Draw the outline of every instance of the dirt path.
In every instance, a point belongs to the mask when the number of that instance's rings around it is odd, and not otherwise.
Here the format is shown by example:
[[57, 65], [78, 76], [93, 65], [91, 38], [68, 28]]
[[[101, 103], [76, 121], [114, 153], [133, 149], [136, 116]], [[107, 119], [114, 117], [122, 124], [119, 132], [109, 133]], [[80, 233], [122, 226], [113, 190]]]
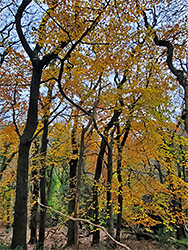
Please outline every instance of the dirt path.
[[[45, 250], [61, 250], [66, 243], [66, 230], [63, 226], [59, 227], [61, 226], [57, 227], [48, 228], [46, 233], [45, 246]], [[158, 243], [154, 241], [139, 240], [139, 241], [134, 238], [134, 236], [131, 236], [123, 234], [122, 237], [122, 243], [126, 244], [132, 250], [175, 250], [174, 246], [169, 248], [163, 247], [159, 247]], [[80, 250], [106, 250], [106, 236], [102, 231], [101, 234], [101, 244], [97, 246], [91, 246], [92, 236], [87, 237], [83, 237], [82, 234], [84, 235], [85, 231], [81, 231], [80, 234]], [[11, 234], [13, 233], [7, 231], [5, 228], [1, 227], [0, 230], [0, 242], [2, 241], [7, 244], [10, 244]], [[30, 245], [28, 245], [28, 250], [34, 250], [34, 246]], [[116, 250], [122, 250], [125, 248], [120, 247], [116, 247]], [[73, 248], [74, 247], [69, 247], [65, 249], [68, 250], [72, 250]], [[29, 235], [28, 237], [28, 242], [29, 240]]]

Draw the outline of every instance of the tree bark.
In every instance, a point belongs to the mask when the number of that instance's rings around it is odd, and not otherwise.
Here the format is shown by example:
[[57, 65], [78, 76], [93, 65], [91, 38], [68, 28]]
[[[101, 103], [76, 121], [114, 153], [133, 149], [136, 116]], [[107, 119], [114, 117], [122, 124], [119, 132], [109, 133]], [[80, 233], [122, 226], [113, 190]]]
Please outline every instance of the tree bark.
[[[15, 18], [16, 28], [17, 33], [21, 43], [25, 51], [29, 57], [32, 63], [33, 68], [31, 84], [30, 91], [30, 95], [29, 106], [27, 116], [26, 125], [22, 135], [20, 138], [19, 151], [17, 169], [16, 195], [15, 204], [15, 208], [13, 228], [13, 233], [11, 247], [13, 249], [20, 247], [27, 249], [26, 239], [27, 231], [27, 217], [28, 177], [28, 167], [29, 151], [31, 144], [32, 139], [37, 127], [38, 123], [38, 106], [39, 92], [39, 88], [42, 72], [43, 67], [49, 64], [51, 60], [57, 57], [58, 51], [56, 50], [48, 54], [44, 55], [41, 61], [38, 55], [40, 51], [40, 47], [39, 44], [36, 44], [36, 49], [32, 50], [29, 45], [22, 30], [22, 26], [21, 22], [22, 16], [25, 10], [32, 0], [22, 0], [21, 4], [18, 8]], [[69, 42], [63, 42], [57, 45], [58, 49], [63, 49]]]
[[122, 195], [122, 177], [121, 173], [122, 163], [122, 149], [120, 145], [120, 133], [119, 124], [118, 122], [117, 137], [117, 141], [118, 147], [117, 145], [118, 151], [117, 169], [118, 180], [119, 184], [118, 193], [118, 208], [117, 221], [116, 236], [116, 240], [119, 241], [120, 241], [120, 234], [121, 230], [122, 216], [123, 198]]
[[[111, 142], [108, 146], [108, 156], [107, 173], [107, 208], [106, 212], [107, 222], [107, 230], [109, 234], [113, 237], [114, 237], [114, 232], [113, 215], [112, 197], [112, 192], [111, 194], [112, 188], [112, 175], [113, 171], [112, 158], [112, 144]], [[114, 249], [115, 247], [114, 243], [108, 236], [107, 241], [107, 249]]]
[[21, 137], [20, 138], [19, 151], [17, 169], [16, 195], [15, 203], [15, 207], [13, 229], [13, 234], [12, 239], [11, 248], [14, 249], [18, 247], [22, 247], [23, 249], [27, 249], [26, 239], [27, 231], [27, 209], [28, 187], [28, 168], [29, 150], [31, 145], [31, 141], [38, 124], [38, 109], [39, 87], [40, 81], [43, 67], [40, 62], [36, 57], [35, 59], [35, 53], [32, 51], [27, 42], [22, 31], [21, 21], [23, 13], [28, 5], [31, 3], [31, 0], [23, 0], [17, 11], [15, 19], [16, 25], [16, 29], [20, 40], [26, 52], [32, 61], [33, 67], [32, 77], [30, 91], [30, 95], [29, 106], [26, 124], [25, 128]]
[[[93, 189], [93, 204], [94, 210], [93, 214], [94, 224], [99, 224], [99, 219], [98, 202], [98, 190], [97, 185], [99, 181], [101, 175], [102, 169], [103, 159], [105, 152], [106, 144], [104, 139], [102, 139], [100, 147], [99, 155], [98, 156], [96, 168], [95, 173]], [[99, 232], [98, 228], [94, 227], [92, 243], [92, 245], [99, 244], [100, 240], [100, 230]]]
[[37, 199], [38, 201], [39, 191], [39, 185], [38, 181], [35, 176], [39, 175], [35, 169], [32, 173], [32, 175], [34, 179], [33, 189], [32, 196], [32, 202], [34, 202], [34, 203], [31, 209], [31, 213], [30, 226], [30, 239], [29, 243], [32, 244], [38, 243], [37, 242], [37, 218], [38, 204]]
[[[122, 110], [120, 108], [119, 110], [115, 110], [113, 115], [111, 119], [104, 129], [103, 136], [101, 142], [100, 149], [97, 161], [95, 172], [93, 190], [93, 203], [94, 211], [93, 216], [94, 222], [95, 224], [99, 224], [99, 220], [98, 203], [98, 194], [97, 185], [99, 182], [99, 181], [102, 171], [103, 158], [105, 153], [106, 146], [108, 145], [107, 138], [108, 132], [114, 125], [118, 120], [118, 119], [121, 114]], [[100, 240], [100, 231], [95, 227], [93, 232], [93, 236], [92, 245], [97, 244], [99, 244]], [[122, 81], [122, 85], [124, 83], [125, 79], [123, 79]], [[123, 106], [122, 102], [121, 105]]]
[[[158, 46], [167, 48], [167, 57], [166, 62], [170, 71], [177, 79], [180, 85], [183, 87], [184, 91], [184, 99], [185, 103], [184, 114], [182, 118], [183, 120], [184, 118], [185, 130], [188, 134], [188, 81], [187, 74], [185, 77], [184, 72], [185, 71], [177, 69], [174, 65], [173, 62], [174, 47], [173, 45], [170, 41], [166, 40], [160, 40], [155, 30], [153, 30], [153, 37], [154, 43]], [[147, 29], [151, 28], [151, 27], [148, 22], [148, 19], [145, 12], [143, 14], [144, 18], [145, 26]]]
[[[75, 209], [75, 198], [76, 180], [76, 173], [78, 161], [78, 149], [76, 139], [77, 121], [78, 123], [77, 117], [75, 117], [74, 125], [72, 131], [71, 137], [72, 143], [72, 150], [74, 158], [70, 160], [69, 164], [70, 166], [70, 175], [69, 194], [70, 199], [69, 203], [68, 208], [69, 215], [73, 215], [71, 214], [74, 213]], [[68, 224], [67, 242], [67, 246], [75, 244], [75, 222], [69, 219]]]
[[[181, 224], [177, 221], [176, 233], [176, 237], [178, 240], [183, 238], [187, 238], [186, 237], [185, 229], [183, 224]], [[182, 212], [182, 200], [180, 196], [177, 201], [177, 210], [178, 212]], [[182, 166], [180, 167], [178, 163], [178, 177], [181, 178], [182, 178], [183, 172], [182, 170], [184, 169], [181, 170]], [[181, 145], [180, 148], [181, 150]]]
[[[166, 62], [171, 73], [175, 76], [181, 86], [183, 87], [184, 91], [184, 99], [185, 103], [184, 110], [182, 117], [183, 121], [184, 119], [185, 130], [188, 134], [188, 81], [187, 74], [185, 77], [183, 69], [182, 71], [176, 68], [174, 63], [173, 62], [174, 46], [170, 41], [166, 40], [160, 40], [155, 30], [153, 30], [153, 38], [155, 45], [162, 47], [165, 47], [167, 50], [167, 55]], [[182, 225], [179, 225], [179, 227], [177, 227], [177, 238], [180, 238], [185, 236], [184, 227], [183, 229]], [[145, 12], [143, 13], [144, 17], [145, 27], [148, 29], [152, 27], [149, 24], [148, 19]], [[174, 212], [177, 208], [176, 207], [176, 198], [175, 195], [172, 201]], [[181, 201], [179, 201], [180, 203], [180, 212], [181, 210]], [[171, 186], [173, 190], [173, 183]]]
[[[32, 175], [33, 184], [32, 197], [32, 205], [33, 203], [31, 210], [30, 227], [30, 239], [29, 243], [32, 244], [38, 243], [37, 242], [37, 217], [38, 205], [39, 189], [38, 172], [36, 168], [37, 164], [37, 162], [35, 158], [33, 161], [33, 166], [34, 168], [31, 173]], [[37, 145], [37, 141], [36, 140], [35, 147], [35, 151], [33, 155], [35, 157], [37, 156], [39, 152], [38, 151], [39, 145]]]
[[[117, 144], [118, 152], [117, 171], [119, 185], [118, 192], [118, 205], [119, 205], [117, 217], [117, 222], [116, 239], [118, 241], [120, 241], [120, 236], [122, 220], [123, 199], [122, 193], [123, 191], [122, 186], [123, 188], [122, 181], [122, 176], [121, 172], [122, 164], [122, 151], [128, 137], [131, 126], [131, 124], [130, 117], [126, 122], [124, 135], [122, 140], [120, 143], [120, 138], [121, 136], [119, 123], [118, 121], [117, 128]], [[132, 109], [134, 108], [134, 105], [132, 105]], [[131, 110], [132, 113], [133, 110]]]
[[[76, 186], [75, 203], [75, 218], [79, 217], [79, 202], [80, 198], [81, 184], [81, 176], [82, 168], [84, 161], [84, 139], [86, 131], [85, 128], [82, 128], [81, 138], [80, 147], [80, 151], [78, 163], [77, 170], [77, 179]], [[74, 249], [77, 250], [79, 249], [79, 234], [78, 225], [78, 221], [75, 221], [75, 244]]]
[[33, 75], [31, 83], [29, 108], [26, 125], [23, 134], [20, 139], [19, 152], [17, 168], [16, 196], [15, 204], [15, 208], [13, 228], [13, 234], [11, 248], [14, 249], [19, 246], [23, 248], [23, 249], [27, 249], [26, 241], [27, 229], [27, 209], [28, 187], [28, 168], [29, 150], [31, 145], [31, 141], [38, 124], [38, 109], [39, 87], [42, 72], [42, 68], [40, 64], [36, 62], [36, 66], [33, 67]]
[[[48, 116], [45, 116], [44, 119], [44, 123], [43, 121], [44, 128], [42, 136], [41, 148], [40, 153], [41, 160], [40, 179], [40, 199], [42, 204], [47, 205], [46, 196], [46, 158], [47, 150], [48, 138], [47, 140], [48, 134]], [[39, 240], [38, 249], [44, 249], [45, 228], [46, 213], [46, 209], [45, 208], [41, 208], [40, 211], [40, 215], [39, 234]]]

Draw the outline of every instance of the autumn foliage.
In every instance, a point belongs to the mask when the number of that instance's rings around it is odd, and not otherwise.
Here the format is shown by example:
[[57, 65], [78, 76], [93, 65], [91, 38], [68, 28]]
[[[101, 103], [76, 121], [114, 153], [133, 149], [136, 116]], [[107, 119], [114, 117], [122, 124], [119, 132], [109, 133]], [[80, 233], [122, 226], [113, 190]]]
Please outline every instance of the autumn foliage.
[[[63, 1], [29, 1], [23, 0], [18, 5], [7, 0], [0, 4], [0, 12], [2, 16], [9, 13], [11, 19], [0, 25], [0, 103], [0, 220], [2, 225], [13, 228], [12, 249], [21, 246], [27, 250], [26, 237], [27, 224], [30, 224], [31, 234], [30, 243], [38, 243], [39, 249], [44, 247], [45, 221], [54, 216], [38, 205], [38, 199], [42, 203], [76, 218], [83, 218], [105, 227], [110, 235], [121, 242], [120, 230], [131, 230], [132, 233], [146, 235], [153, 239], [161, 232], [170, 232], [178, 239], [187, 237], [188, 185], [187, 162], [188, 156], [187, 139], [188, 110], [187, 81], [188, 68], [187, 59], [187, 48], [186, 5], [180, 2], [176, 6], [174, 1], [110, 1], [85, 1], [81, 0]], [[67, 243], [79, 247], [79, 234], [78, 223], [63, 220], [68, 226]], [[22, 233], [18, 237], [19, 205], [22, 196], [24, 218], [20, 225]], [[90, 230], [93, 234], [92, 244], [100, 243], [100, 231], [91, 225]], [[107, 238], [107, 244], [109, 249], [114, 247], [112, 239]], [[25, 186], [25, 193], [21, 190], [22, 182]], [[39, 223], [39, 240], [37, 233]]]

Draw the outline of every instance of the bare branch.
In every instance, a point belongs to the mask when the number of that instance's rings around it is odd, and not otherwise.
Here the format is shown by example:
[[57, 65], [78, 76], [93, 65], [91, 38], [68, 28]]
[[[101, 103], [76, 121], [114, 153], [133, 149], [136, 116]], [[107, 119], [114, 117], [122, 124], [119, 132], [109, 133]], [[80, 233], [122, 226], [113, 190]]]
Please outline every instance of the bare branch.
[[46, 206], [42, 204], [38, 201], [38, 204], [43, 207], [52, 211], [70, 220], [74, 221], [78, 221], [86, 223], [91, 225], [100, 229], [113, 241], [118, 245], [128, 250], [131, 250], [128, 246], [117, 241], [108, 233], [104, 227], [99, 225], [95, 224], [92, 222], [86, 219], [79, 218], [75, 218], [71, 216], [67, 215], [52, 208], [48, 206]]
[[66, 105], [62, 110], [57, 113], [47, 124], [37, 131], [37, 132], [32, 138], [30, 141], [33, 141], [44, 129], [45, 128], [51, 124], [57, 117], [59, 115], [68, 107]]
[[21, 136], [21, 135], [18, 128], [16, 121], [15, 114], [15, 108], [14, 107], [16, 103], [16, 92], [17, 84], [16, 84], [13, 97], [13, 102], [12, 106], [13, 114], [12, 113], [13, 119], [13, 125], [14, 123], [16, 134], [17, 132], [19, 139]]
[[60, 58], [61, 64], [61, 65], [58, 78], [57, 81], [58, 81], [58, 85], [60, 92], [65, 99], [74, 106], [83, 112], [83, 113], [89, 115], [87, 116], [91, 116], [91, 114], [87, 111], [77, 104], [66, 95], [61, 85], [61, 81], [64, 68], [64, 58], [63, 60], [61, 59]]
[[[167, 48], [167, 60], [166, 60], [168, 67], [172, 73], [176, 76], [179, 82], [179, 84], [185, 88], [188, 83], [187, 79], [184, 76], [184, 72], [181, 70], [179, 70], [174, 66], [173, 61], [173, 57], [174, 47], [171, 42], [170, 42], [167, 40], [160, 40], [158, 36], [157, 35], [155, 30], [152, 30], [152, 33], [154, 37], [154, 41], [156, 45]], [[145, 12], [143, 12], [144, 19], [145, 25], [145, 26], [148, 30], [152, 28], [151, 27], [148, 22], [147, 16]]]
[[[42, 4], [37, 3], [38, 6], [52, 19], [57, 26], [61, 29], [68, 35], [68, 36], [70, 40], [69, 32], [65, 30], [62, 26], [62, 25], [59, 24], [55, 19], [56, 18], [53, 18], [50, 14], [49, 9], [48, 11], [44, 9], [41, 5]], [[56, 6], [54, 5], [52, 9]]]
[[11, 156], [7, 159], [5, 155], [3, 157], [3, 161], [0, 167], [0, 180], [1, 180], [3, 173], [5, 170], [7, 166], [7, 164], [11, 162], [14, 157], [18, 152], [19, 151], [15, 151], [10, 155]]
[[22, 3], [18, 9], [18, 11], [17, 11], [15, 20], [16, 24], [16, 29], [21, 42], [26, 52], [30, 58], [33, 63], [33, 60], [35, 56], [35, 54], [30, 47], [23, 33], [21, 26], [21, 21], [23, 13], [27, 7], [32, 1], [33, 0], [23, 0]]

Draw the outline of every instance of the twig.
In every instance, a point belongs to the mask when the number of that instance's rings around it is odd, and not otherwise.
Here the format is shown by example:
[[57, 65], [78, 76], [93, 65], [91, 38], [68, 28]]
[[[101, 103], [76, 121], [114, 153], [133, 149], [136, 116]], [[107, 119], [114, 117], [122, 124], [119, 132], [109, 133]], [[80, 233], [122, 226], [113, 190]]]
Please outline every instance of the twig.
[[100, 229], [113, 241], [118, 245], [128, 250], [131, 250], [128, 246], [117, 241], [109, 234], [103, 226], [99, 225], [96, 224], [86, 219], [79, 218], [75, 218], [71, 216], [67, 215], [52, 208], [48, 206], [46, 206], [42, 204], [38, 201], [38, 204], [43, 207], [47, 209], [49, 209], [54, 212], [70, 220], [75, 221], [79, 221], [90, 224], [91, 225]]
[[55, 115], [47, 124], [37, 131], [37, 133], [32, 137], [30, 141], [32, 142], [44, 129], [45, 128], [51, 124], [55, 119], [56, 117], [57, 119], [57, 116], [63, 112], [67, 107], [66, 105], [63, 109], [56, 114]]

